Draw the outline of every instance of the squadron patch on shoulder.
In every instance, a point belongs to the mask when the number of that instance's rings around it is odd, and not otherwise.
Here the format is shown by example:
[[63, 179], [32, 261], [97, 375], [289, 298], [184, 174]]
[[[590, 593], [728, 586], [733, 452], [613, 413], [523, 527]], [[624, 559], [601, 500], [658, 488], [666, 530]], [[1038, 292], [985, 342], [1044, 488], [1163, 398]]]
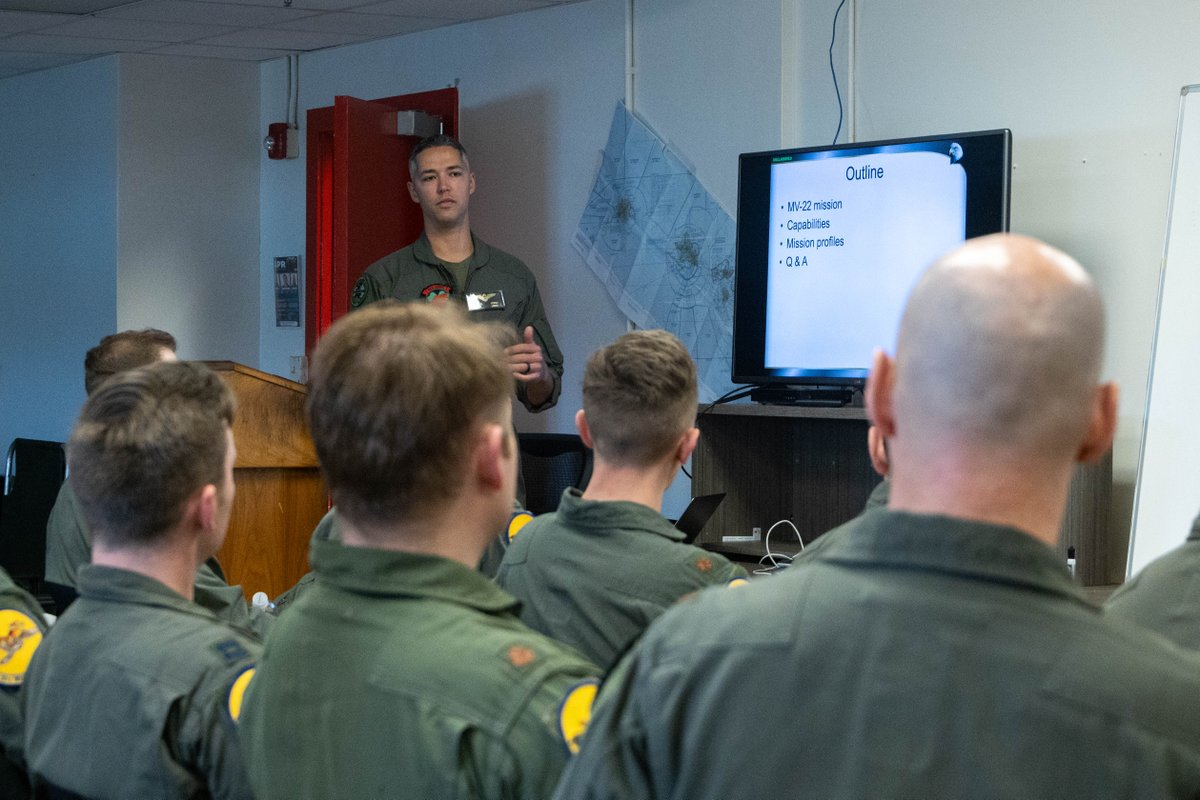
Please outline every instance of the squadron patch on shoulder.
[[256, 670], [255, 666], [250, 666], [241, 672], [232, 684], [228, 695], [227, 706], [231, 718], [236, 724], [239, 720], [245, 694], [248, 687], [252, 680]]
[[595, 678], [587, 678], [575, 684], [569, 689], [559, 707], [559, 732], [569, 753], [573, 755], [579, 752], [582, 739], [590, 722], [592, 707], [599, 688], [599, 681]]
[[507, 531], [509, 541], [511, 542], [522, 529], [527, 524], [533, 519], [533, 515], [526, 511], [521, 511], [513, 514], [510, 520]]
[[0, 686], [16, 687], [22, 685], [29, 662], [42, 640], [43, 634], [33, 619], [24, 613], [13, 609], [2, 609], [0, 613]]
[[365, 274], [357, 280], [352, 290], [350, 301], [351, 308], [359, 308], [365, 303], [367, 291], [367, 280]]
[[696, 560], [695, 566], [697, 570], [703, 573], [709, 573], [713, 568], [713, 563], [711, 559], [706, 557], [701, 557]]

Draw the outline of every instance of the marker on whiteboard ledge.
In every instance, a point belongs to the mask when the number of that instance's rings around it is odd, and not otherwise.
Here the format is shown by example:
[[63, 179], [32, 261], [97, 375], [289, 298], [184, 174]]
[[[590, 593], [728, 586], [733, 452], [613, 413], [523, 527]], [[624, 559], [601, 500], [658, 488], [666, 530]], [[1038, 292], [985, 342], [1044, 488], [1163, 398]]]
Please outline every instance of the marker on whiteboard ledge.
[[1074, 546], [1069, 546], [1067, 552], [1067, 568], [1073, 579], [1076, 574], [1076, 551]]

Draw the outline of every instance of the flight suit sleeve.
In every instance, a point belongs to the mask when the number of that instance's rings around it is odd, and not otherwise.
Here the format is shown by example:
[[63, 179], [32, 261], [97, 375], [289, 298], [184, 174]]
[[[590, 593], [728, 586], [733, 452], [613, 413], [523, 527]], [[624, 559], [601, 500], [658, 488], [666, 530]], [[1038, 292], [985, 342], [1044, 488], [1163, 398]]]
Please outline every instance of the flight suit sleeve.
[[650, 769], [645, 728], [636, 694], [636, 680], [639, 668], [639, 648], [635, 648], [613, 670], [606, 679], [593, 707], [591, 718], [579, 751], [570, 761], [553, 796], [555, 800], [642, 800], [657, 797]]
[[349, 303], [350, 311], [386, 298], [379, 281], [369, 273], [365, 273], [358, 278], [352, 289]]
[[77, 586], [78, 567], [91, 561], [90, 535], [87, 524], [69, 483], [64, 483], [60, 490], [47, 522], [46, 543], [45, 580], [71, 587]]
[[254, 661], [243, 663], [232, 669], [221, 670], [219, 674], [198, 688], [193, 700], [193, 713], [189, 714], [181, 735], [184, 747], [193, 751], [190, 763], [194, 764], [203, 775], [211, 796], [217, 800], [254, 800], [245, 768], [238, 735], [237, 722], [246, 690], [254, 675]]
[[543, 800], [551, 795], [558, 783], [563, 770], [586, 730], [599, 681], [599, 669], [577, 656], [558, 655], [546, 667], [542, 677], [529, 686], [522, 711], [515, 717], [510, 730], [503, 738], [504, 764], [484, 768], [482, 772], [498, 782], [484, 796], [511, 798], [515, 800]]
[[0, 568], [0, 636], [4, 636], [4, 660], [0, 667], [0, 797], [28, 796], [29, 786], [24, 767], [22, 718], [18, 693], [30, 661], [48, 628], [40, 608], [32, 597], [12, 583], [5, 572]]
[[535, 339], [542, 348], [546, 366], [553, 379], [553, 388], [549, 397], [545, 402], [538, 406], [531, 405], [526, 396], [526, 386], [518, 383], [517, 394], [518, 398], [529, 411], [536, 412], [547, 409], [555, 405], [561, 392], [563, 369], [563, 355], [552, 332], [536, 283], [533, 283], [529, 300], [518, 323], [518, 332], [522, 333], [527, 326], [533, 326]]

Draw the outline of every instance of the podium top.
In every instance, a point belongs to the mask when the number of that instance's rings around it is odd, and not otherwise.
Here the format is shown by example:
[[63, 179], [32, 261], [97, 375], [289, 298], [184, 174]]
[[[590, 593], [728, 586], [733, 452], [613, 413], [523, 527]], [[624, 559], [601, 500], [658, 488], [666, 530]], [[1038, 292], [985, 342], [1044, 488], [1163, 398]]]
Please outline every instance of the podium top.
[[238, 402], [233, 429], [237, 453], [234, 469], [257, 468], [314, 468], [320, 466], [308, 430], [304, 406], [308, 388], [302, 384], [231, 361], [207, 361], [202, 362], [219, 375], [232, 390]]

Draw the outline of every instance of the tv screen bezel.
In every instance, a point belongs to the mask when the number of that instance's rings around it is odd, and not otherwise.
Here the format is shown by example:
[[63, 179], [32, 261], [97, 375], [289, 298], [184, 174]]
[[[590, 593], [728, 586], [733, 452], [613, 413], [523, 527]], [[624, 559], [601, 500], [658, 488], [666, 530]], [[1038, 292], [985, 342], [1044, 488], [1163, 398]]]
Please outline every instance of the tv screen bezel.
[[982, 160], [1000, 164], [999, 174], [968, 172], [965, 239], [1009, 230], [1012, 158], [1011, 154], [1012, 130], [1004, 128], [809, 147], [752, 152], [739, 154], [738, 208], [735, 253], [733, 346], [731, 376], [734, 384], [816, 386], [860, 386], [865, 382], [867, 369], [813, 370], [804, 375], [784, 374], [782, 369], [767, 368], [764, 363], [770, 208], [771, 167], [785, 158], [816, 153], [834, 153], [839, 157], [867, 155], [895, 146], [953, 141], [966, 142], [964, 162], [982, 150]]

